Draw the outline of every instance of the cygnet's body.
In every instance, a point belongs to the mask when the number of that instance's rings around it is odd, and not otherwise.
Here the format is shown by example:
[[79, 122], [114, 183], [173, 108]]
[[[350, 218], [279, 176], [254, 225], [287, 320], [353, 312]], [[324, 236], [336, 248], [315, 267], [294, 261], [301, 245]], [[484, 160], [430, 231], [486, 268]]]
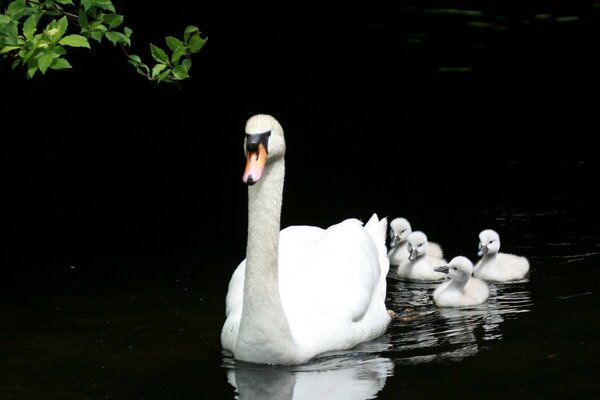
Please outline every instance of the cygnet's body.
[[463, 307], [472, 306], [484, 303], [489, 297], [489, 288], [486, 282], [478, 278], [472, 277], [473, 265], [469, 259], [463, 256], [456, 256], [447, 265], [435, 268], [436, 271], [448, 273], [450, 280], [442, 283], [433, 291], [433, 298], [434, 304], [438, 307]]
[[478, 256], [481, 257], [474, 267], [473, 276], [487, 281], [500, 282], [504, 282], [518, 280], [526, 278], [529, 273], [529, 262], [526, 257], [505, 253], [499, 252], [500, 246], [500, 238], [498, 233], [491, 229], [484, 229], [479, 235], [479, 247]]
[[408, 259], [401, 262], [397, 269], [397, 275], [400, 279], [415, 281], [441, 281], [447, 279], [446, 274], [434, 270], [435, 267], [448, 264], [446, 260], [442, 258], [433, 257], [428, 254], [429, 243], [425, 234], [421, 231], [414, 231], [407, 237], [407, 251], [409, 254]]
[[[409, 254], [407, 247], [407, 238], [412, 232], [412, 226], [406, 218], [399, 217], [394, 219], [390, 223], [390, 228], [389, 232], [390, 240], [390, 248], [388, 252], [388, 256], [391, 266], [399, 266], [403, 261], [408, 260]], [[428, 255], [437, 258], [443, 258], [443, 252], [441, 246], [435, 242], [428, 241]]]

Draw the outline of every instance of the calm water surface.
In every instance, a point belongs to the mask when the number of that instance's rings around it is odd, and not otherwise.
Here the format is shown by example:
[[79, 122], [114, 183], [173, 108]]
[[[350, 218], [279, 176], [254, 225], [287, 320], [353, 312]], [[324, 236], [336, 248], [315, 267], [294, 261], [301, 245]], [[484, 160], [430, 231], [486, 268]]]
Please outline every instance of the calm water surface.
[[591, 398], [600, 396], [599, 364], [600, 304], [597, 288], [600, 275], [600, 236], [581, 210], [561, 208], [558, 203], [549, 208], [525, 210], [506, 206], [482, 209], [457, 209], [453, 217], [465, 221], [459, 230], [474, 233], [468, 237], [461, 234], [436, 239], [443, 247], [448, 258], [461, 253], [474, 259], [482, 220], [501, 231], [504, 251], [525, 255], [531, 260], [531, 278], [519, 282], [491, 285], [491, 297], [486, 304], [466, 309], [437, 309], [432, 303], [433, 284], [405, 283], [388, 275], [388, 306], [400, 314], [384, 336], [350, 351], [328, 354], [305, 365], [292, 367], [270, 367], [237, 362], [221, 351], [219, 339], [227, 282], [234, 263], [222, 267], [220, 276], [204, 266], [195, 256], [147, 260], [106, 258], [89, 266], [66, 265], [59, 280], [37, 271], [38, 276], [23, 276], [4, 292], [0, 312], [0, 399], [285, 399], [456, 398]]

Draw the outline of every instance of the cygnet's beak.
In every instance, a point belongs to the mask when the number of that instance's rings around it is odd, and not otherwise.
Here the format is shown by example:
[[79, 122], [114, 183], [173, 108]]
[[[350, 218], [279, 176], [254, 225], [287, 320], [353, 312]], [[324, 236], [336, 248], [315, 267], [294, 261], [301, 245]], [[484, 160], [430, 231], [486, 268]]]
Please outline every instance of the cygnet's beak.
[[394, 236], [393, 234], [391, 245], [393, 247], [397, 246], [400, 242], [400, 238], [399, 235], [395, 234]]
[[412, 261], [413, 261], [417, 258], [419, 254], [417, 249], [411, 249], [409, 256], [409, 260]]
[[487, 253], [488, 251], [488, 247], [485, 245], [480, 244], [478, 253], [478, 256], [481, 256]]

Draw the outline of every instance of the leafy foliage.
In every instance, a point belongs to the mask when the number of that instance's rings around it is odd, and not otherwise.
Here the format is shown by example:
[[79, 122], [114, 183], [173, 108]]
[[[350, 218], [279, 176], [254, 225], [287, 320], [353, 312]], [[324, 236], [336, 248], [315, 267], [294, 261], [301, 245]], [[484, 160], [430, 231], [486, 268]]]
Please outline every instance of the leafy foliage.
[[117, 13], [111, 0], [12, 0], [0, 16], [0, 58], [5, 59], [12, 59], [12, 68], [24, 67], [27, 78], [33, 78], [38, 71], [44, 76], [48, 70], [59, 70], [73, 68], [66, 57], [69, 48], [91, 48], [90, 41], [100, 42], [104, 39], [124, 50], [130, 64], [134, 66], [137, 72], [152, 81], [175, 83], [190, 77], [191, 55], [200, 51], [207, 40], [197, 27], [190, 25], [184, 30], [182, 40], [172, 36], [165, 37], [167, 50], [150, 43], [150, 54], [155, 63], [149, 65], [143, 62], [141, 57], [135, 54], [129, 55], [125, 48], [131, 46], [132, 29], [123, 26], [124, 16]]

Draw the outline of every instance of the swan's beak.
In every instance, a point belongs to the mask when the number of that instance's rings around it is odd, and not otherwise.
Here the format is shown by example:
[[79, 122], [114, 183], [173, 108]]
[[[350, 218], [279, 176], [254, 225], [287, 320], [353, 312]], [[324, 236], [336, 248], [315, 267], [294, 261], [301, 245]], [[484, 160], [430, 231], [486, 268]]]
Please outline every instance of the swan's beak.
[[435, 272], [439, 272], [446, 273], [446, 275], [449, 271], [449, 269], [447, 265], [443, 266], [434, 267]]
[[261, 177], [264, 170], [265, 165], [267, 157], [267, 152], [264, 144], [260, 143], [255, 150], [247, 150], [246, 155], [247, 160], [245, 170], [243, 176], [243, 182], [249, 185], [252, 185], [258, 181]]
[[394, 235], [392, 239], [392, 241], [391, 246], [393, 247], [397, 246], [400, 242], [400, 237], [398, 235]]

